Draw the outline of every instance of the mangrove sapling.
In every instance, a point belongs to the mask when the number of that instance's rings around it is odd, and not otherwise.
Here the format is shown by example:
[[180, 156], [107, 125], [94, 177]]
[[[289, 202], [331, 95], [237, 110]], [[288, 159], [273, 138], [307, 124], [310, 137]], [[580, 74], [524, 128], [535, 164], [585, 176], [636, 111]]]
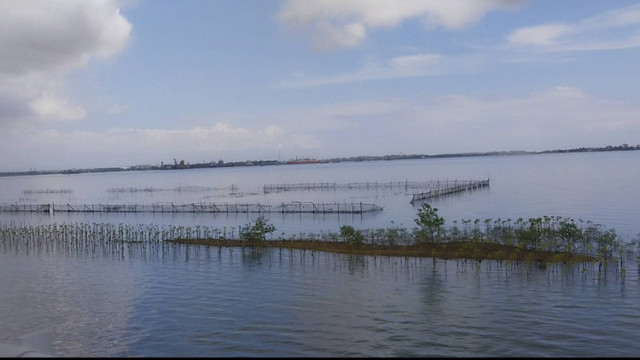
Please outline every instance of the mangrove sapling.
[[499, 218], [497, 219], [491, 219], [485, 220], [485, 224], [487, 224], [487, 230], [485, 235], [486, 235], [488, 241], [496, 243], [500, 243], [501, 219]]
[[276, 230], [275, 226], [271, 224], [268, 224], [267, 220], [262, 216], [259, 216], [254, 222], [246, 227], [239, 230], [241, 240], [246, 241], [254, 242], [258, 242], [266, 240], [266, 234], [272, 233]]
[[617, 248], [620, 261], [620, 266], [624, 274], [625, 268], [625, 261], [626, 257], [632, 255], [634, 251], [633, 250], [634, 245], [635, 247], [635, 243], [633, 241], [629, 243], [623, 242], [618, 242], [616, 245]]
[[501, 239], [503, 245], [513, 246], [514, 242], [514, 232], [513, 228], [511, 224], [511, 219], [509, 218], [507, 219], [502, 221], [500, 227], [500, 241]]
[[612, 256], [612, 253], [615, 248], [616, 243], [618, 239], [618, 237], [614, 229], [610, 229], [605, 232], [600, 234], [596, 240], [598, 247], [598, 258], [604, 261], [605, 265]]
[[418, 211], [418, 218], [414, 219], [418, 227], [416, 235], [418, 240], [433, 242], [436, 238], [440, 236], [445, 220], [437, 214], [438, 209], [431, 207], [428, 203], [424, 203]]
[[396, 246], [400, 244], [407, 245], [411, 242], [410, 234], [408, 233], [406, 229], [402, 228], [392, 228], [390, 229], [386, 229], [384, 236], [385, 244], [389, 246]]
[[352, 245], [356, 246], [360, 246], [364, 244], [365, 239], [364, 234], [359, 230], [355, 230], [352, 226], [344, 225], [340, 227], [340, 235], [344, 241]]
[[569, 254], [573, 253], [574, 244], [578, 242], [582, 236], [582, 231], [578, 227], [576, 223], [571, 219], [565, 218], [560, 222], [559, 227], [557, 234], [561, 241], [563, 246], [563, 251]]
[[583, 241], [586, 246], [586, 254], [589, 255], [595, 256], [594, 251], [594, 244], [597, 244], [598, 239], [601, 233], [600, 229], [601, 225], [599, 224], [595, 224], [591, 221], [587, 221], [587, 228], [583, 232], [583, 237], [584, 241]]
[[[81, 224], [17, 225], [13, 223], [9, 225], [0, 225], [0, 241], [4, 243], [21, 244], [29, 249], [39, 251], [59, 246], [67, 251], [93, 252], [104, 246], [122, 251], [134, 243], [144, 243], [153, 246], [167, 240], [191, 240], [196, 241], [203, 236], [208, 239], [213, 233], [217, 237], [223, 234], [222, 230], [199, 226], [194, 228], [182, 226], [133, 225], [117, 224]], [[504, 245], [515, 244], [512, 240], [514, 231], [523, 237], [530, 236], [529, 231], [540, 229], [542, 239], [537, 242], [539, 248], [534, 250], [563, 250], [570, 256], [576, 251], [586, 255], [592, 254], [595, 247], [600, 261], [604, 262], [614, 256], [627, 256], [631, 254], [630, 245], [621, 243], [614, 230], [603, 232], [595, 225], [587, 223], [588, 227], [584, 229], [569, 218], [547, 217], [542, 220], [542, 228], [535, 228], [536, 221], [516, 222], [516, 230], [509, 224], [510, 220], [495, 220], [493, 228], [485, 221], [485, 227], [490, 235], [484, 234], [493, 242]], [[425, 233], [418, 233], [422, 238], [413, 237], [417, 234], [401, 228], [363, 230], [356, 230], [349, 226], [344, 226], [339, 233], [329, 232], [319, 234], [301, 233], [299, 238], [306, 240], [331, 242], [342, 241], [355, 245], [373, 244], [395, 247], [414, 244], [426, 240]], [[431, 254], [437, 256], [471, 256], [478, 258], [485, 256], [486, 247], [478, 242], [468, 242], [465, 247], [456, 250], [439, 247]], [[253, 239], [264, 240], [271, 227], [263, 220], [257, 220], [253, 226], [241, 227], [240, 231], [245, 236], [243, 240], [251, 238], [252, 229], [256, 235]], [[450, 240], [453, 244], [457, 238], [452, 230], [448, 230], [442, 227], [440, 241]], [[533, 248], [531, 238], [528, 238], [517, 245]], [[515, 256], [528, 249], [520, 246], [520, 251], [516, 250]], [[512, 256], [510, 251], [503, 249], [503, 256]], [[624, 258], [619, 264], [624, 267]]]
[[452, 227], [451, 227], [449, 232], [451, 241], [456, 241], [460, 239], [461, 233], [461, 232], [457, 225], [457, 220], [454, 220], [453, 223]]
[[545, 215], [541, 219], [542, 221], [540, 225], [541, 236], [542, 240], [547, 240], [546, 245], [551, 248], [555, 247], [557, 243], [557, 238], [556, 240], [558, 221], [562, 218]]
[[470, 235], [469, 224], [470, 224], [472, 220], [470, 219], [462, 219], [463, 227], [462, 240], [465, 241], [469, 241]]
[[474, 226], [472, 232], [472, 241], [477, 242], [481, 241], [483, 239], [483, 235], [482, 231], [479, 226], [480, 220], [481, 219], [475, 219], [474, 222]]
[[630, 246], [629, 248], [630, 253], [634, 253], [633, 247], [636, 247], [635, 253], [637, 257], [635, 257], [639, 275], [640, 273], [640, 233], [638, 233], [635, 239], [630, 242]]
[[517, 237], [518, 241], [518, 247], [525, 249], [536, 249], [542, 234], [540, 227], [542, 220], [541, 218], [531, 218], [525, 222], [521, 222], [522, 219], [518, 219], [518, 222], [522, 225], [515, 233]]

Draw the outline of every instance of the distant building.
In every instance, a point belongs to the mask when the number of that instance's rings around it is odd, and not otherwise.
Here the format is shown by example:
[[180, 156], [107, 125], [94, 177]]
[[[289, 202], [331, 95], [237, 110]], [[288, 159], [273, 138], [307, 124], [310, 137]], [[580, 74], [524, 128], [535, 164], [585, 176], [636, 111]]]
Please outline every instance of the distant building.
[[135, 166], [131, 166], [127, 169], [132, 170], [150, 170], [156, 167], [152, 166], [153, 165], [133, 165]]

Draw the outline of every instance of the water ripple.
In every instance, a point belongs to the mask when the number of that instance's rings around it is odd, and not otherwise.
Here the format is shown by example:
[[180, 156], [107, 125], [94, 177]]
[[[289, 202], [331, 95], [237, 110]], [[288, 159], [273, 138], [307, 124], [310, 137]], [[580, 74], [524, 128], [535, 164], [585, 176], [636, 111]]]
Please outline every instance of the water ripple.
[[[62, 253], [27, 254], [21, 253], [0, 253], [0, 286], [13, 290], [1, 293], [0, 334], [6, 339], [46, 327], [53, 330], [58, 356], [224, 357], [331, 356], [351, 357], [372, 356], [632, 356], [640, 352], [637, 341], [640, 312], [636, 300], [640, 294], [638, 276], [627, 276], [624, 283], [615, 267], [605, 269], [558, 264], [543, 269], [524, 263], [506, 265], [498, 262], [483, 262], [341, 255], [296, 250], [221, 248], [175, 246], [156, 250], [132, 249], [132, 257], [116, 260], [109, 257], [69, 256]], [[18, 283], [11, 279], [30, 279]]]

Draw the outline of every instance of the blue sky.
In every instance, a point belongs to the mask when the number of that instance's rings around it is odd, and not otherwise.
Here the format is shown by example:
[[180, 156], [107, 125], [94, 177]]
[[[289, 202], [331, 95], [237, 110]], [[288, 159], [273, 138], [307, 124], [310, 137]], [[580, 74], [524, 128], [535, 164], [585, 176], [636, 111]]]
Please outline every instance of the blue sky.
[[431, 154], [512, 150], [542, 150], [640, 143], [640, 4], [636, 1], [532, 1], [486, 0], [436, 1], [406, 0], [194, 0], [184, 1], [146, 0], [3, 0], [0, 4], [0, 171], [46, 170], [169, 163], [176, 159], [192, 163], [215, 161], [278, 160], [396, 154]]

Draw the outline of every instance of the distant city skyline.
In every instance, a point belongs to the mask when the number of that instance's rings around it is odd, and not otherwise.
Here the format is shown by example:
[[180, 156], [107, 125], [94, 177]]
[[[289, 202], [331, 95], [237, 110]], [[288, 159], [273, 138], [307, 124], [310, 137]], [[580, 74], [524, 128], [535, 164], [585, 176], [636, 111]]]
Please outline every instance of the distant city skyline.
[[526, 151], [518, 150], [483, 152], [452, 153], [434, 154], [389, 154], [376, 156], [366, 155], [348, 157], [313, 159], [315, 158], [299, 158], [282, 161], [278, 159], [254, 160], [249, 160], [226, 162], [221, 159], [217, 161], [191, 163], [187, 160], [180, 160], [174, 159], [173, 163], [162, 161], [158, 164], [142, 164], [122, 166], [79, 168], [41, 170], [33, 168], [26, 171], [12, 171], [6, 172], [0, 171], [0, 177], [5, 176], [62, 174], [74, 174], [96, 172], [163, 170], [172, 170], [250, 166], [293, 165], [346, 162], [379, 161], [407, 160], [412, 159], [427, 159], [461, 157], [496, 156], [534, 155], [557, 153], [625, 151], [640, 151], [640, 144], [636, 145], [623, 144], [614, 146], [610, 145], [596, 148], [586, 147], [567, 149], [559, 149], [536, 151]]
[[323, 159], [398, 154], [436, 154], [522, 150], [529, 152], [640, 143], [640, 72], [636, 69], [640, 53], [640, 5], [635, 1], [599, 1], [563, 2], [503, 0], [463, 0], [443, 2], [424, 0], [266, 0], [262, 1], [70, 0], [5, 0], [0, 8], [0, 172], [119, 167], [184, 160], [192, 163], [307, 158]]

